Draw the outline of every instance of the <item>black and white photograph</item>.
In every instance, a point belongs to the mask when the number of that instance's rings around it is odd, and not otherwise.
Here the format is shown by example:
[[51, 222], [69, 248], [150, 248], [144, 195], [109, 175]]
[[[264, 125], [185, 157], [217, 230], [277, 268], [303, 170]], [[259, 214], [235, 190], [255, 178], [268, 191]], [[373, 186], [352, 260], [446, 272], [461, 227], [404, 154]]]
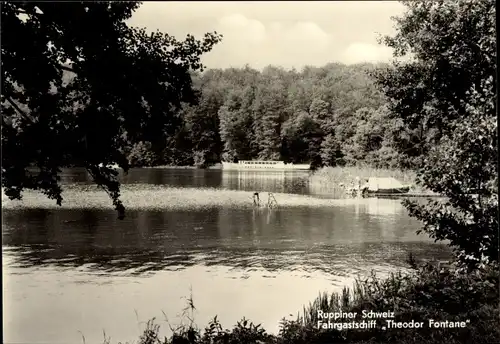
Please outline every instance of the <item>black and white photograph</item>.
[[417, 0], [401, 1], [1, 1], [1, 128], [3, 343], [8, 344], [449, 344], [500, 343], [500, 295], [499, 252], [496, 4], [494, 0]]

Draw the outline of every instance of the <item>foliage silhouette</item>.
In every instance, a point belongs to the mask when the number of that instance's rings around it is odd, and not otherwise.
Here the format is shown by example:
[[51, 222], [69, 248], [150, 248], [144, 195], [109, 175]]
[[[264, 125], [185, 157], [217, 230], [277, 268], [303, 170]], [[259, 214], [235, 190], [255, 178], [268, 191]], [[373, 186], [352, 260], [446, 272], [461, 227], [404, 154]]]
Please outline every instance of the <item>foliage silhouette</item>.
[[[96, 182], [108, 192], [121, 218], [125, 209], [119, 198], [119, 184], [116, 171], [106, 166], [116, 163], [127, 172], [129, 166], [125, 151], [127, 147], [143, 141], [152, 143], [152, 147], [174, 134], [181, 123], [178, 114], [182, 103], [194, 103], [198, 97], [192, 86], [190, 70], [201, 70], [200, 56], [209, 51], [222, 38], [216, 33], [207, 33], [201, 41], [189, 35], [183, 42], [161, 32], [147, 32], [143, 29], [128, 27], [125, 22], [139, 6], [138, 2], [57, 3], [43, 2], [3, 2], [1, 15], [2, 45], [2, 144], [3, 152], [2, 185], [10, 199], [20, 199], [23, 189], [40, 190], [59, 204], [63, 201], [59, 181], [60, 168], [75, 165], [84, 166]], [[27, 167], [38, 167], [39, 173], [30, 172]]]
[[405, 128], [429, 133], [419, 143], [422, 158], [418, 178], [423, 186], [446, 197], [446, 201], [430, 201], [425, 205], [414, 202], [405, 202], [410, 214], [424, 222], [424, 231], [437, 240], [449, 240], [462, 264], [471, 268], [498, 261], [498, 160], [496, 106], [496, 65], [495, 2], [490, 0], [472, 1], [461, 0], [456, 2], [442, 1], [419, 1], [405, 2], [407, 10], [404, 16], [397, 19], [397, 34], [393, 37], [386, 37], [382, 40], [395, 51], [395, 56], [412, 55], [409, 63], [397, 63], [378, 75], [378, 81], [389, 101], [389, 107], [393, 116], [401, 117]]

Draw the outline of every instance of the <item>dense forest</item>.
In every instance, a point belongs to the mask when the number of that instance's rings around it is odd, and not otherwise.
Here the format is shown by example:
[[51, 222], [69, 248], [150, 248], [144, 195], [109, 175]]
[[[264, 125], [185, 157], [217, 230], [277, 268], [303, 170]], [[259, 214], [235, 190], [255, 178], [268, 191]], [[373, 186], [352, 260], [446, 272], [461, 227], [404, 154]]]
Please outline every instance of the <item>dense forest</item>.
[[322, 67], [306, 67], [299, 71], [270, 66], [258, 71], [247, 66], [243, 68], [213, 69], [192, 73], [193, 86], [198, 91], [198, 102], [194, 105], [185, 105], [177, 116], [177, 127], [175, 135], [154, 141], [142, 141], [128, 147], [127, 153], [131, 166], [180, 165], [191, 165], [205, 167], [224, 161], [259, 159], [268, 160], [282, 160], [295, 163], [308, 162], [314, 167], [353, 165], [363, 162], [376, 167], [401, 168], [415, 167], [425, 150], [430, 134], [421, 126], [413, 130], [403, 127], [401, 120], [389, 113], [385, 99], [375, 84], [374, 73], [390, 68], [383, 64], [366, 64], [346, 65], [338, 63], [332, 63]]

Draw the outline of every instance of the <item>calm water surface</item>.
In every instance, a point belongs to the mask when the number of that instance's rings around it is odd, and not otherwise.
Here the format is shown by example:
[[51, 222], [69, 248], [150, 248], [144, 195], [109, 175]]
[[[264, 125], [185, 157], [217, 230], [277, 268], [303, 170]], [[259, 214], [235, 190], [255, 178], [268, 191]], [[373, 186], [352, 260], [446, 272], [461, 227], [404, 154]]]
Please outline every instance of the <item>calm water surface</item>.
[[[4, 343], [82, 343], [82, 332], [87, 343], [102, 343], [104, 329], [113, 342], [136, 340], [144, 327], [143, 322], [155, 316], [166, 331], [165, 315], [171, 324], [178, 324], [191, 288], [196, 308], [195, 319], [202, 328], [215, 315], [228, 327], [244, 316], [273, 332], [277, 330], [279, 319], [296, 313], [322, 290], [334, 291], [351, 284], [354, 277], [376, 271], [383, 274], [403, 267], [408, 252], [427, 259], [442, 259], [448, 257], [448, 249], [414, 233], [420, 223], [409, 217], [399, 201], [370, 199], [359, 203], [336, 207], [302, 207], [290, 209], [237, 209], [230, 206], [176, 211], [129, 211], [126, 219], [120, 222], [113, 211], [61, 209], [54, 210], [34, 209], [3, 210]], [[123, 182], [129, 184], [153, 184], [180, 187], [206, 187], [252, 191], [266, 191], [332, 197], [322, 192], [312, 192], [305, 173], [228, 172], [195, 170], [137, 169], [122, 177]], [[63, 183], [86, 184], [91, 180], [83, 170], [73, 169], [64, 172]]]

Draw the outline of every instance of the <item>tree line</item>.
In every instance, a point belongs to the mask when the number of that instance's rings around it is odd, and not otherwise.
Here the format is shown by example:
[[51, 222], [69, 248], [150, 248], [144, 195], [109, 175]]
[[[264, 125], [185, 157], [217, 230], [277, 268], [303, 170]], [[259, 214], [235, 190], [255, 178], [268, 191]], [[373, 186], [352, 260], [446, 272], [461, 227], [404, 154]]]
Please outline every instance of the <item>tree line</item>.
[[260, 72], [248, 66], [242, 68], [210, 69], [203, 72], [191, 72], [193, 85], [198, 95], [198, 102], [194, 104], [185, 104], [176, 116], [180, 124], [173, 135], [156, 142], [142, 141], [127, 147], [127, 155], [131, 166], [178, 165], [190, 165], [205, 167], [224, 161], [253, 160], [282, 160], [295, 163], [311, 163], [313, 167], [354, 165], [358, 163], [365, 163], [376, 167], [397, 168], [411, 168], [417, 165], [431, 143], [433, 130], [406, 127], [401, 120], [390, 115], [386, 100], [376, 84], [376, 74], [391, 68], [386, 64], [361, 64], [347, 65], [339, 63], [331, 63], [321, 67], [308, 66], [299, 71], [269, 65]]

